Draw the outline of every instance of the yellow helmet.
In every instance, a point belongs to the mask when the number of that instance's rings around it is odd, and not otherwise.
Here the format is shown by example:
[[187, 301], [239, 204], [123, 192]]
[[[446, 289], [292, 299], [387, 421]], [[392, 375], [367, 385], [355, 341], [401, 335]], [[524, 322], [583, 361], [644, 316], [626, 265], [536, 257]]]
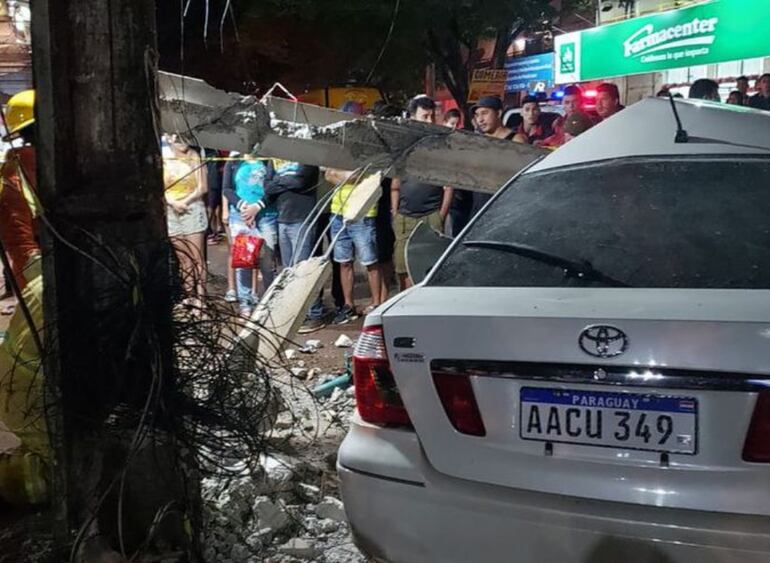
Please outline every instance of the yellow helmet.
[[11, 97], [8, 102], [5, 115], [5, 123], [8, 130], [8, 135], [11, 136], [20, 131], [24, 128], [34, 123], [34, 114], [35, 90], [29, 89], [18, 93]]

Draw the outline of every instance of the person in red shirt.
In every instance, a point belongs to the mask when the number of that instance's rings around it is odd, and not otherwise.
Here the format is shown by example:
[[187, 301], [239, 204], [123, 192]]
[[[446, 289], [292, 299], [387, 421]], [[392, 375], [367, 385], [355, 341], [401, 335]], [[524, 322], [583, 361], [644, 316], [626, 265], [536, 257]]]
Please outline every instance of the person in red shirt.
[[22, 273], [29, 260], [40, 252], [37, 234], [36, 166], [36, 152], [34, 146], [34, 90], [27, 90], [17, 94], [9, 100], [5, 118], [8, 131], [7, 140], [22, 139], [24, 145], [7, 151], [5, 162], [0, 170], [0, 238], [11, 263], [11, 272], [19, 288], [23, 289], [26, 283]]
[[584, 102], [582, 92], [579, 86], [571, 85], [564, 88], [564, 95], [562, 101], [564, 111], [564, 115], [555, 120], [553, 124], [553, 134], [541, 141], [536, 141], [534, 145], [550, 148], [555, 148], [563, 145], [566, 141], [565, 133], [564, 129], [566, 121], [572, 113], [583, 112]]
[[523, 98], [521, 105], [522, 109], [522, 122], [517, 129], [516, 134], [522, 136], [530, 145], [537, 141], [541, 141], [551, 136], [552, 132], [551, 127], [541, 119], [542, 113], [540, 108], [538, 99], [533, 96], [527, 96]]

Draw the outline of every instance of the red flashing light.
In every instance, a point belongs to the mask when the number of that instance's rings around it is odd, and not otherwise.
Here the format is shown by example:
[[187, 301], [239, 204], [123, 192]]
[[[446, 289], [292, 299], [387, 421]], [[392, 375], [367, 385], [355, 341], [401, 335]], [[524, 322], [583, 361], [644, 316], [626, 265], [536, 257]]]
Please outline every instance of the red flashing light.
[[381, 326], [371, 326], [363, 329], [355, 348], [353, 358], [353, 377], [358, 413], [364, 421], [381, 426], [412, 427], [408, 414], [403, 404], [390, 367], [385, 345], [384, 333]]
[[597, 97], [598, 91], [594, 89], [591, 90], [587, 90], [583, 93], [584, 97], [593, 98]]
[[742, 458], [745, 462], [770, 463], [770, 391], [761, 391], [758, 395], [749, 429], [744, 445]]
[[434, 372], [433, 378], [438, 394], [447, 416], [455, 429], [459, 432], [474, 436], [486, 436], [486, 431], [477, 404], [469, 376], [461, 374]]

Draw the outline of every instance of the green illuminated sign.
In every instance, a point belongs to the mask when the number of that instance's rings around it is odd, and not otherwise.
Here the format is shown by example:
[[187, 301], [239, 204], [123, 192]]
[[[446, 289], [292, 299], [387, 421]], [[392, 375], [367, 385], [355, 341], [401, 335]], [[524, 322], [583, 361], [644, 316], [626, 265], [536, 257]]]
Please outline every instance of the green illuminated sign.
[[770, 1], [738, 0], [716, 0], [688, 8], [647, 16], [584, 31], [560, 35], [555, 38], [556, 64], [556, 83], [566, 83], [659, 71], [663, 70], [766, 56], [770, 56], [770, 42], [767, 31], [770, 26]]
[[559, 63], [560, 73], [566, 74], [575, 72], [575, 42], [568, 42], [560, 45], [559, 50]]

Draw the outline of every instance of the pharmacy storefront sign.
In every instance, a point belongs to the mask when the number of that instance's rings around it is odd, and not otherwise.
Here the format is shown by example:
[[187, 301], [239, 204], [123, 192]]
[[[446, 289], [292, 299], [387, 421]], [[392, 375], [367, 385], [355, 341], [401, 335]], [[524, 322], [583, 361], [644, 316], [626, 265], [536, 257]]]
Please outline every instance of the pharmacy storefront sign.
[[556, 37], [555, 47], [556, 59], [556, 82], [560, 84], [642, 73], [766, 56], [770, 56], [770, 43], [766, 25], [770, 20], [770, 0], [758, 2], [747, 0], [717, 0], [703, 4], [625, 21], [580, 32], [564, 34]]

